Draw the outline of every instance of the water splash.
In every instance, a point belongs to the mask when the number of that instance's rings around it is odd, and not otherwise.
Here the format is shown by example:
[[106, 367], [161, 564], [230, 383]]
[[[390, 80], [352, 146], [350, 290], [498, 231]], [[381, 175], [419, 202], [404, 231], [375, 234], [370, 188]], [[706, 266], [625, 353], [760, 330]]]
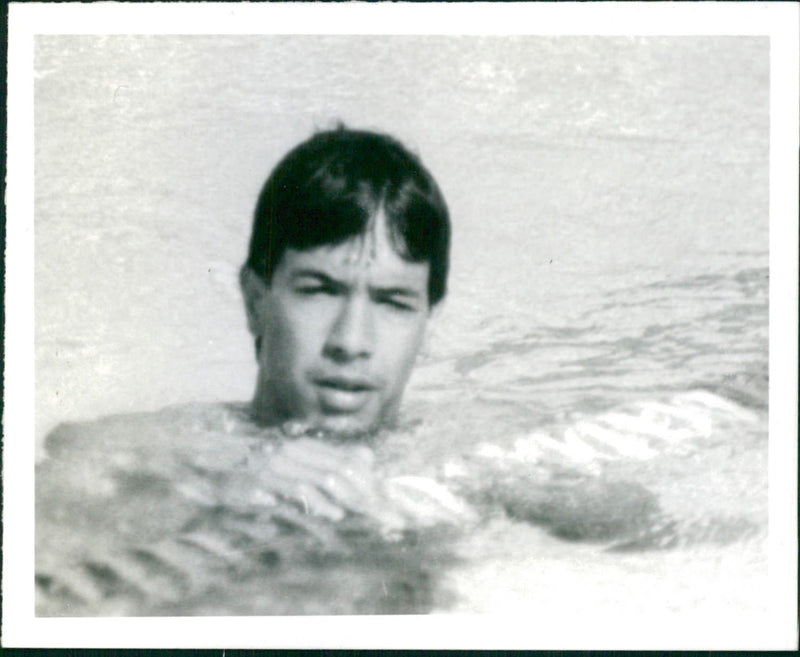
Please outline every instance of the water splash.
[[539, 526], [562, 541], [598, 543], [617, 553], [741, 541], [763, 533], [763, 522], [719, 508], [692, 506], [690, 513], [668, 501], [679, 469], [697, 472], [714, 449], [731, 450], [731, 433], [761, 427], [761, 414], [702, 389], [664, 399], [638, 402], [515, 438], [480, 442], [468, 451], [442, 450], [421, 470], [392, 451], [392, 439], [422, 446], [431, 427], [415, 424], [370, 444], [337, 442], [255, 426], [241, 405], [190, 405], [157, 413], [114, 417], [88, 424], [63, 426], [47, 440], [49, 456], [37, 469], [37, 612], [42, 615], [103, 615], [339, 613], [418, 613], [445, 608], [450, 595], [441, 585], [443, 575], [463, 561], [458, 542], [500, 512], [513, 522]]

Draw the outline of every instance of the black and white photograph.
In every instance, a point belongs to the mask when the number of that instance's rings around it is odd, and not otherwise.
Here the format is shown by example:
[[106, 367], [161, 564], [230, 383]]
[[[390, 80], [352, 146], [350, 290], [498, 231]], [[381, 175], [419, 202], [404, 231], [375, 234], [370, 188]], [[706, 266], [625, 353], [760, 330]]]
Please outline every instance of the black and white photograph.
[[[776, 142], [775, 83], [798, 75], [775, 70], [776, 36], [764, 27], [676, 31], [655, 26], [552, 32], [536, 22], [535, 7], [515, 7], [531, 20], [511, 31], [441, 28], [443, 13], [457, 20], [457, 7], [439, 6], [431, 26], [413, 32], [400, 20], [425, 8], [393, 6], [327, 7], [306, 31], [286, 17], [291, 7], [219, 8], [219, 23], [182, 31], [174, 20], [203, 12], [178, 3], [161, 26], [159, 5], [56, 6], [27, 14], [12, 3], [10, 41], [10, 125], [26, 115], [27, 138], [9, 149], [9, 199], [7, 249], [4, 500], [28, 520], [4, 531], [4, 634], [16, 637], [9, 617], [65, 642], [97, 644], [119, 618], [135, 623], [106, 641], [155, 646], [143, 630], [155, 617], [174, 647], [194, 647], [217, 623], [258, 621], [293, 630], [279, 645], [319, 646], [310, 628], [400, 623], [500, 619], [527, 648], [791, 648], [796, 641], [796, 524], [797, 138]], [[220, 629], [219, 647], [279, 647], [252, 623], [244, 636]], [[776, 341], [775, 303], [786, 305], [790, 345]], [[788, 151], [795, 175], [775, 182], [775, 158]], [[765, 4], [764, 26], [798, 12]], [[27, 195], [14, 190], [14, 165], [31, 176]], [[797, 131], [796, 96], [788, 101], [790, 128]], [[38, 31], [30, 16], [50, 18]], [[776, 383], [791, 399], [776, 401]], [[30, 29], [23, 48], [13, 38]]]

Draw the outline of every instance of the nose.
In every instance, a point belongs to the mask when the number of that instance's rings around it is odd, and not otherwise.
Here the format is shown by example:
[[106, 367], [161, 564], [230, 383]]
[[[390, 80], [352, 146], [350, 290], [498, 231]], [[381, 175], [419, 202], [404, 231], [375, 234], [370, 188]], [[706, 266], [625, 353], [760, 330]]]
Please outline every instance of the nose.
[[324, 349], [325, 356], [337, 362], [347, 362], [361, 358], [369, 358], [373, 352], [375, 337], [375, 329], [373, 313], [368, 300], [355, 295], [344, 298], [341, 306], [327, 337]]

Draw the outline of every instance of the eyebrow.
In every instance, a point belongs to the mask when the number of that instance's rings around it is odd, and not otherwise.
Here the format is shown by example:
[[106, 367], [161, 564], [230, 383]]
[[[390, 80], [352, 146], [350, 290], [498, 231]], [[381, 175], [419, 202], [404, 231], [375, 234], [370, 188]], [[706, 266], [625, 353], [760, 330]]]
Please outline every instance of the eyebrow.
[[[324, 284], [329, 285], [337, 289], [347, 289], [350, 287], [349, 283], [337, 279], [324, 272], [318, 270], [305, 268], [296, 270], [292, 272], [290, 277], [293, 282], [303, 278], [312, 278]], [[376, 293], [385, 296], [400, 296], [412, 299], [417, 299], [421, 297], [420, 292], [410, 287], [400, 286], [388, 286], [386, 287], [369, 285], [368, 288], [372, 294]]]
[[345, 283], [336, 279], [321, 271], [312, 269], [299, 269], [291, 272], [290, 278], [293, 282], [302, 278], [311, 278], [319, 280], [321, 282], [332, 285], [345, 285]]

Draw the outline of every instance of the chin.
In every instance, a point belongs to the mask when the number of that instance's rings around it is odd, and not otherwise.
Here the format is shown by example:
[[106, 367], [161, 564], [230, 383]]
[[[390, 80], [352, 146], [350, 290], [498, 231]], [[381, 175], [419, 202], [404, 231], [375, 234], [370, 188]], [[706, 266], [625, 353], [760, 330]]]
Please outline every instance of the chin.
[[342, 437], [357, 437], [361, 435], [373, 433], [381, 426], [380, 422], [376, 420], [344, 416], [329, 416], [319, 420], [318, 427], [324, 431]]

